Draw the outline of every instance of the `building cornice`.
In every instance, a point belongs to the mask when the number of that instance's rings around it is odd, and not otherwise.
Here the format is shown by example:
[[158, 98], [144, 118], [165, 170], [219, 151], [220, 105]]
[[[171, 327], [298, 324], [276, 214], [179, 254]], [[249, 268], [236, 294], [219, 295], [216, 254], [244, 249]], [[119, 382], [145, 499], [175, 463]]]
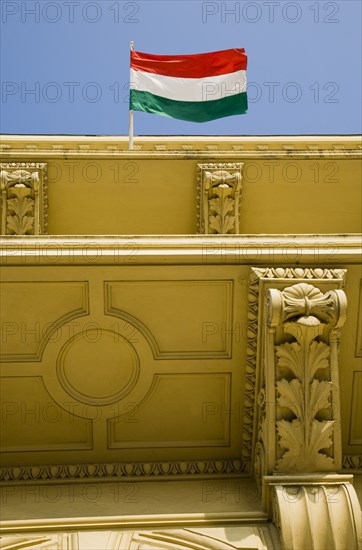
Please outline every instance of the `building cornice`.
[[139, 136], [135, 138], [134, 150], [128, 151], [128, 136], [78, 136], [2, 135], [0, 147], [4, 160], [25, 159], [44, 160], [55, 159], [90, 158], [94, 159], [113, 158], [152, 159], [156, 160], [185, 159], [258, 159], [297, 158], [295, 159], [324, 158], [340, 159], [347, 158], [361, 158], [362, 154], [361, 136], [195, 136]]
[[320, 265], [360, 264], [362, 249], [362, 238], [360, 234], [290, 235], [258, 235], [204, 235], [150, 236], [31, 236], [25, 237], [5, 236], [0, 241], [0, 256], [4, 265], [130, 265], [243, 265]]

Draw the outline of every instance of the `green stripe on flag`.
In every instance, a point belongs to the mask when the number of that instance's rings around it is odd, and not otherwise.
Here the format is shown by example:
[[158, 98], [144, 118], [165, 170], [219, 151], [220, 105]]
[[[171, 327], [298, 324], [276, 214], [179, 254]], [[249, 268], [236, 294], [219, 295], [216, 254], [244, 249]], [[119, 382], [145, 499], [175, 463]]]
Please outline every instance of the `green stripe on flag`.
[[222, 99], [206, 101], [178, 101], [158, 96], [148, 92], [131, 89], [130, 94], [130, 110], [134, 110], [166, 116], [183, 120], [197, 122], [204, 122], [223, 117], [242, 114], [246, 113], [248, 108], [246, 92], [228, 96]]

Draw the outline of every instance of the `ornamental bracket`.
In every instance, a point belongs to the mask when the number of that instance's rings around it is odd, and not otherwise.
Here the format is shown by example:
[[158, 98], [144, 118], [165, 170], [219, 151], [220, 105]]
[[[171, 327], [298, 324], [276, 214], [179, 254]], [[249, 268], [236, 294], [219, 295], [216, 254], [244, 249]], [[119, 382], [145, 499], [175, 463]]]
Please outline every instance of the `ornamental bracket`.
[[261, 491], [264, 509], [279, 529], [283, 548], [348, 548], [359, 549], [361, 531], [357, 496], [351, 482], [353, 476], [342, 476], [342, 450], [338, 351], [341, 329], [346, 319], [347, 307], [346, 295], [336, 281], [319, 281], [317, 287], [314, 280], [306, 280], [292, 285], [267, 288], [260, 300], [264, 305], [260, 321], [261, 337], [257, 376], [257, 418], [255, 434], [254, 473]]

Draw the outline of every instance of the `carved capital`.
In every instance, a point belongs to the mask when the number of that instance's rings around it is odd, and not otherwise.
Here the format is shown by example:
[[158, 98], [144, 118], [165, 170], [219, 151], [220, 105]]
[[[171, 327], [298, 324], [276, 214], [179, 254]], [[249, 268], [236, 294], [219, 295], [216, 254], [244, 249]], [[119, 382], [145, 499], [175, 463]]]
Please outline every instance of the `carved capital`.
[[214, 163], [210, 164], [198, 164], [198, 233], [213, 234], [237, 234], [240, 232], [239, 223], [239, 214], [243, 163]]
[[269, 289], [267, 296], [267, 322], [270, 327], [275, 327], [284, 322], [291, 320], [297, 320], [301, 324], [305, 323], [310, 324], [313, 318], [317, 324], [322, 323], [331, 324], [337, 328], [342, 327], [346, 319], [347, 303], [345, 293], [339, 289], [330, 291], [324, 294], [317, 288], [306, 283], [301, 283], [286, 288], [282, 291], [275, 289]]
[[0, 165], [1, 207], [1, 229], [3, 235], [35, 235], [47, 233], [47, 164], [43, 163], [10, 163]]

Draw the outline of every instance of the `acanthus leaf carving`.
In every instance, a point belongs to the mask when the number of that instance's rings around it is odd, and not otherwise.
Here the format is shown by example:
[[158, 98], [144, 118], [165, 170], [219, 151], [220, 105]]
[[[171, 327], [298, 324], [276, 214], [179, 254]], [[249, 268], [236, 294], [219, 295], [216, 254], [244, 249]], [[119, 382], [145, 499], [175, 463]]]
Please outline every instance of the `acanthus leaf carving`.
[[[265, 324], [258, 322], [261, 314], [260, 308], [263, 304], [264, 288], [281, 288], [296, 283], [305, 282], [309, 284], [328, 284], [328, 289], [333, 288], [339, 289], [345, 284], [346, 270], [337, 268], [329, 269], [319, 266], [315, 267], [251, 267], [250, 272], [248, 303], [247, 355], [245, 377], [243, 422], [242, 433], [242, 456], [248, 470], [254, 468], [257, 480], [261, 482], [263, 475], [271, 471], [274, 456], [269, 447], [268, 454], [273, 455], [268, 459], [265, 447], [265, 434], [270, 433], [266, 427], [266, 419], [265, 402], [271, 399], [270, 395], [266, 398], [266, 386], [264, 365], [266, 360], [257, 350], [263, 349], [263, 339], [265, 339]], [[340, 308], [339, 326], [341, 326], [345, 317], [345, 305]], [[255, 406], [255, 393], [261, 398], [263, 405]], [[351, 468], [350, 463], [345, 459], [346, 468]], [[253, 455], [252, 444], [253, 440], [255, 444], [255, 451]], [[334, 290], [336, 294], [343, 293], [343, 290]], [[276, 315], [279, 324], [282, 320]], [[334, 391], [338, 391], [338, 385]]]
[[[297, 471], [317, 471], [321, 469], [330, 470], [334, 468], [334, 462], [325, 452], [329, 452], [333, 443], [332, 439], [334, 420], [316, 420], [317, 415], [322, 411], [330, 409], [332, 392], [330, 380], [319, 380], [318, 375], [326, 376], [326, 371], [330, 365], [330, 347], [322, 341], [316, 341], [323, 333], [326, 325], [311, 313], [311, 307], [307, 304], [308, 311], [301, 309], [299, 318], [294, 322], [285, 322], [283, 326], [285, 334], [292, 334], [296, 341], [292, 343], [287, 342], [276, 346], [276, 378], [281, 371], [288, 377], [276, 381], [277, 401], [279, 407], [279, 414], [283, 419], [276, 422], [279, 450], [287, 449], [287, 452], [281, 452], [276, 464], [276, 471], [292, 470]], [[286, 289], [283, 294], [289, 296], [293, 293], [300, 296], [303, 290], [307, 296], [315, 295], [319, 302], [325, 303], [326, 299], [320, 291], [308, 285], [296, 285]], [[335, 317], [324, 311], [322, 317], [333, 319]], [[295, 418], [291, 422], [286, 408], [294, 414]]]
[[319, 381], [314, 379], [310, 386], [310, 394], [309, 401], [310, 409], [314, 415], [314, 418], [323, 410], [330, 408], [331, 402], [330, 403], [332, 388], [332, 383], [329, 381]]
[[286, 343], [281, 346], [277, 346], [276, 350], [276, 354], [278, 359], [278, 364], [279, 368], [284, 368], [288, 369], [292, 372], [295, 377], [301, 379], [302, 375], [303, 367], [301, 355], [300, 353], [301, 347], [296, 341], [292, 343]]
[[2, 234], [7, 235], [34, 235], [46, 233], [47, 227], [47, 167], [46, 163], [11, 163], [0, 165], [1, 200], [2, 230]]
[[306, 373], [308, 381], [312, 380], [315, 376], [318, 370], [325, 369], [329, 368], [330, 347], [322, 342], [313, 341], [309, 347], [308, 361], [307, 366], [307, 371]]
[[7, 227], [10, 233], [11, 232], [18, 235], [24, 235], [32, 232], [34, 221], [34, 216], [32, 215], [34, 211], [35, 201], [31, 196], [31, 190], [26, 187], [15, 185], [11, 190], [11, 194], [13, 198], [8, 199], [7, 204], [10, 215], [7, 216]]
[[308, 459], [310, 456], [311, 462], [311, 467], [308, 468], [313, 471], [314, 469], [323, 470], [334, 469], [334, 460], [323, 452], [330, 448], [333, 443], [332, 439], [333, 437], [334, 421], [322, 421], [313, 420], [311, 424], [310, 436], [308, 443], [310, 447], [308, 450]]
[[282, 460], [279, 461], [279, 467], [283, 468], [284, 467], [289, 470], [295, 470], [302, 454], [303, 438], [303, 429], [302, 422], [299, 420], [295, 419], [290, 422], [286, 420], [281, 420], [277, 422], [277, 429], [279, 437], [279, 444], [282, 449], [287, 449], [283, 456]]
[[290, 422], [286, 420], [277, 421], [277, 431], [279, 438], [279, 444], [281, 448], [288, 449], [278, 461], [276, 470], [281, 472], [285, 471], [298, 472], [329, 471], [334, 469], [334, 461], [320, 450], [327, 449], [332, 445], [333, 421], [324, 422], [312, 421], [310, 428], [310, 432], [307, 442], [305, 439], [305, 430], [301, 421], [295, 419]]
[[[339, 329], [345, 319], [346, 305], [345, 294], [340, 290], [329, 290], [324, 295], [318, 288], [303, 282], [283, 289], [269, 289], [267, 293], [262, 353], [261, 372], [259, 376], [260, 392], [265, 392], [267, 405], [259, 412], [258, 449], [265, 449], [264, 475], [276, 472], [290, 474], [298, 472], [305, 473], [339, 470], [341, 459], [339, 386], [337, 358]], [[256, 470], [260, 471], [260, 465], [256, 464]]]
[[290, 382], [283, 378], [282, 380], [278, 381], [276, 385], [279, 395], [277, 398], [278, 405], [282, 408], [289, 408], [295, 416], [297, 418], [302, 418], [303, 416], [302, 402], [303, 398], [302, 393], [302, 385], [300, 381], [296, 379], [294, 379]]
[[198, 232], [209, 234], [235, 234], [239, 233], [239, 215], [240, 199], [243, 163], [213, 163], [211, 164], [198, 164]]

